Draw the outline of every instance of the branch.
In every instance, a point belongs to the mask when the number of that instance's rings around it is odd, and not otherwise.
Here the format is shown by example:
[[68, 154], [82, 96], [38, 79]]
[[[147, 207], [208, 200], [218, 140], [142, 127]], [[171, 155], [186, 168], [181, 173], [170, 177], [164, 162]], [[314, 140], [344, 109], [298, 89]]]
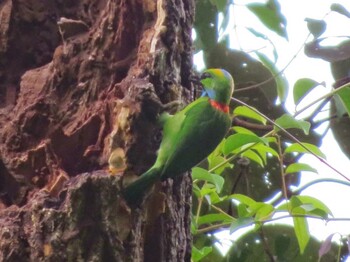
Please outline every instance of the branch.
[[252, 123], [241, 119], [237, 117], [234, 117], [232, 123], [233, 121], [233, 125], [244, 127], [250, 129], [258, 130], [271, 131], [273, 129], [273, 125], [265, 125]]

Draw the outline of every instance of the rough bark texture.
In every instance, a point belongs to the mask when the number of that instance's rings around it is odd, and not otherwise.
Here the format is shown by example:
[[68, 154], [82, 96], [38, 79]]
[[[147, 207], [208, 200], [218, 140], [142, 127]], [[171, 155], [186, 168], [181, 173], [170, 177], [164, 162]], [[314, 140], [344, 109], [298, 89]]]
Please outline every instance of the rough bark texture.
[[[155, 120], [162, 104], [175, 100], [190, 101], [192, 88], [190, 79], [192, 64], [191, 30], [194, 12], [194, 0], [85, 0], [75, 1], [5, 0], [0, 3], [0, 261], [189, 261], [191, 248], [190, 219], [191, 185], [189, 176], [157, 184], [157, 194], [152, 194], [140, 208], [129, 208], [118, 194], [121, 182], [143, 172], [154, 161], [160, 135]], [[115, 177], [107, 174], [108, 160], [113, 152], [123, 161], [122, 169]]]

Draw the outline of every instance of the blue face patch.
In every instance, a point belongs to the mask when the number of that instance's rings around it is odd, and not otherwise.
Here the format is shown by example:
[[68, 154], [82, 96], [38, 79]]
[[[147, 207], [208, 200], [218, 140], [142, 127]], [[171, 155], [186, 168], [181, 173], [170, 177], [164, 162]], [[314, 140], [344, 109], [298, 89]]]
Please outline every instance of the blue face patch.
[[215, 91], [212, 89], [206, 89], [205, 91], [207, 95], [210, 99], [215, 99]]
[[231, 77], [230, 72], [229, 74], [226, 70], [222, 69], [221, 70], [223, 74], [226, 78], [230, 79]]

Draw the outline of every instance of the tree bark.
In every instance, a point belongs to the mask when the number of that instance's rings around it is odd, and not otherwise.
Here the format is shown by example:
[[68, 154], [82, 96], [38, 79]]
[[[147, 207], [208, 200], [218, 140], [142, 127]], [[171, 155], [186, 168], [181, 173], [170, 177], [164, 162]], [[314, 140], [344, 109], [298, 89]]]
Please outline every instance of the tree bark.
[[[164, 104], [174, 100], [189, 102], [192, 98], [192, 55], [191, 32], [194, 14], [194, 0], [87, 0], [73, 1], [5, 0], [0, 3], [0, 261], [190, 261], [191, 247], [190, 222], [191, 208], [191, 181], [188, 175], [156, 184], [157, 190], [136, 208], [129, 208], [119, 194], [123, 181], [129, 180], [145, 171], [154, 161], [161, 134], [156, 124], [156, 117]], [[112, 154], [121, 164], [116, 167], [114, 161], [109, 161], [117, 174], [112, 176], [108, 172], [108, 160]]]

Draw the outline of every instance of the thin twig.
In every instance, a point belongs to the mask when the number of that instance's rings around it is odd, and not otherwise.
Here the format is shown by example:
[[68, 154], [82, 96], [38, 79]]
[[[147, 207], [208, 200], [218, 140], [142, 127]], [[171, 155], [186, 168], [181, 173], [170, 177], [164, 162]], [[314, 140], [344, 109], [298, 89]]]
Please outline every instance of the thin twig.
[[277, 134], [278, 155], [279, 153], [280, 159], [279, 157], [280, 172], [282, 183], [282, 189], [283, 195], [286, 200], [288, 199], [288, 194], [285, 177], [283, 155], [280, 138]]
[[[261, 221], [252, 221], [241, 227], [246, 227], [251, 226], [257, 223], [263, 223], [263, 224], [280, 220], [288, 218], [309, 218], [313, 219], [322, 220], [326, 222], [327, 223], [332, 222], [336, 222], [349, 221], [350, 223], [350, 218], [325, 218], [318, 216], [307, 215], [289, 214], [290, 215], [286, 215]], [[231, 225], [232, 222], [224, 222], [226, 223], [222, 223], [214, 225], [213, 225], [197, 230], [196, 234], [205, 233], [211, 232], [212, 231], [216, 229], [223, 229], [223, 227]]]

